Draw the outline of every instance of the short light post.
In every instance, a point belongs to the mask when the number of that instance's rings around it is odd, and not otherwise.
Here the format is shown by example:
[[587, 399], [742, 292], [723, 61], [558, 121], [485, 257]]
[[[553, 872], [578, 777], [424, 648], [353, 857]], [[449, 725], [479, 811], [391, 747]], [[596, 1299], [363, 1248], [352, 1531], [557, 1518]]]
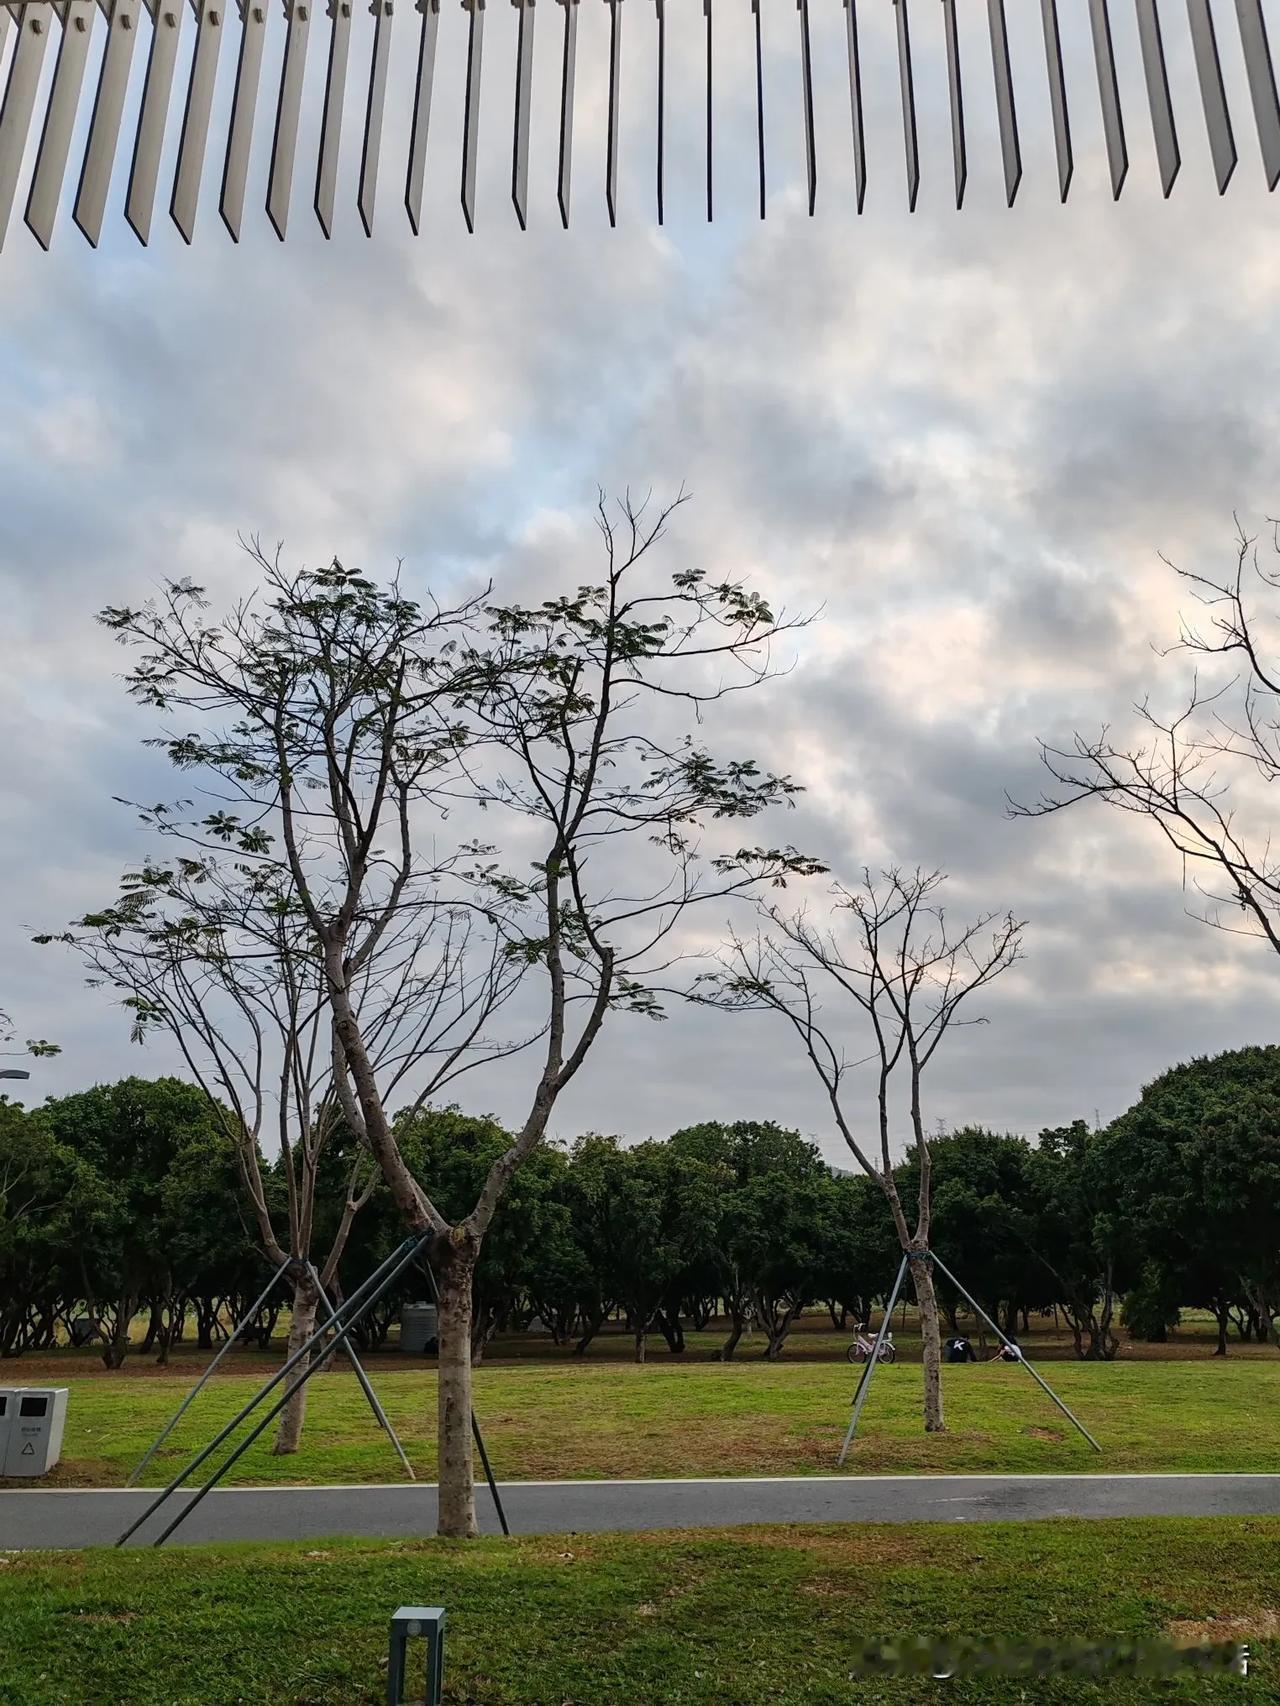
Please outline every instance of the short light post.
[[387, 1697], [387, 1706], [411, 1706], [405, 1694], [409, 1639], [425, 1638], [427, 1645], [426, 1689], [422, 1706], [441, 1706], [443, 1679], [443, 1651], [445, 1612], [444, 1608], [402, 1607], [391, 1618]]

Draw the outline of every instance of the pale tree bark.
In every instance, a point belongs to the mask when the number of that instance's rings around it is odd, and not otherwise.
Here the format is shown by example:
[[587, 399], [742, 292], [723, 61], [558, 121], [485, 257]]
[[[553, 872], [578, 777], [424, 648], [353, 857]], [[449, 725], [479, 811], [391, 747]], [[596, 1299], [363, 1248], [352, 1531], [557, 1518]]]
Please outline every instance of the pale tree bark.
[[477, 1535], [472, 1432], [472, 1365], [471, 1354], [472, 1290], [478, 1247], [474, 1240], [453, 1230], [435, 1241], [439, 1296], [439, 1349], [437, 1394], [438, 1468], [438, 1532], [445, 1537], [465, 1539]]
[[924, 1424], [926, 1432], [945, 1431], [941, 1377], [942, 1358], [940, 1321], [931, 1261], [922, 1254], [916, 1254], [909, 1263], [919, 1311], [923, 1349], [924, 1401]]
[[[319, 1293], [310, 1271], [301, 1271], [295, 1277], [287, 1355], [292, 1358], [315, 1332], [319, 1300]], [[299, 1450], [306, 1414], [308, 1384], [302, 1384], [289, 1400], [281, 1414], [274, 1451], [274, 1455], [291, 1455]], [[304, 1365], [300, 1363], [290, 1382], [304, 1371]]]

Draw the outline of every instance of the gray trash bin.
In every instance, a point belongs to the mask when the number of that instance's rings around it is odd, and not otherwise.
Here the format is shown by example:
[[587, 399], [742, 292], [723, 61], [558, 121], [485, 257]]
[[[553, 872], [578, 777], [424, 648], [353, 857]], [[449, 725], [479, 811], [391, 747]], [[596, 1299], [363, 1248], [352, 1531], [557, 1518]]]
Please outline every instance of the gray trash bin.
[[69, 1389], [37, 1388], [20, 1388], [11, 1394], [8, 1407], [10, 1412], [3, 1473], [10, 1477], [32, 1477], [44, 1475], [55, 1467], [60, 1459]]
[[435, 1354], [438, 1348], [438, 1312], [435, 1305], [426, 1303], [414, 1303], [403, 1306], [400, 1317], [400, 1348], [403, 1353], [414, 1355]]

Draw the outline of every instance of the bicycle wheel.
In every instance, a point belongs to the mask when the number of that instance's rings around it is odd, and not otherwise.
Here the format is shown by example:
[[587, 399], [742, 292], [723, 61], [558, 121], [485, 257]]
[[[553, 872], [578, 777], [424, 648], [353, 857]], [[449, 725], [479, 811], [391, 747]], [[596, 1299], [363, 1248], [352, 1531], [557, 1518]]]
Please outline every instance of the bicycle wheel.
[[860, 1364], [866, 1361], [866, 1352], [856, 1340], [847, 1347], [846, 1356], [848, 1362], [852, 1364]]
[[893, 1364], [896, 1360], [896, 1348], [892, 1345], [887, 1343], [882, 1347], [881, 1354], [881, 1360], [889, 1364]]

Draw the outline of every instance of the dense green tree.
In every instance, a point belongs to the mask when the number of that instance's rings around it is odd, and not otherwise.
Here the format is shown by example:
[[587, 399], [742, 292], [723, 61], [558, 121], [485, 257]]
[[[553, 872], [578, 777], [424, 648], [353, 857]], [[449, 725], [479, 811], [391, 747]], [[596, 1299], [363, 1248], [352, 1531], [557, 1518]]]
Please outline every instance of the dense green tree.
[[1113, 1360], [1120, 1346], [1113, 1327], [1120, 1295], [1138, 1277], [1136, 1254], [1117, 1207], [1105, 1139], [1079, 1119], [1069, 1126], [1042, 1131], [1029, 1163], [1030, 1243], [1052, 1280], [1054, 1299], [1066, 1315], [1078, 1356], [1085, 1360]]
[[891, 1223], [884, 1213], [882, 1196], [875, 1182], [862, 1175], [841, 1174], [833, 1177], [823, 1191], [819, 1232], [819, 1274], [817, 1295], [826, 1300], [835, 1326], [842, 1331], [852, 1317], [855, 1326], [869, 1322], [875, 1299], [886, 1300], [902, 1255]]
[[[583, 1335], [578, 1348], [583, 1352], [613, 1307], [624, 1310], [634, 1339], [636, 1361], [645, 1360], [648, 1336], [664, 1315], [675, 1314], [690, 1271], [715, 1240], [724, 1179], [720, 1169], [670, 1144], [652, 1141], [627, 1148], [614, 1138], [594, 1135], [579, 1139], [572, 1149], [569, 1178], [574, 1226], [594, 1281], [584, 1314]], [[669, 1332], [668, 1343], [678, 1349], [680, 1337]]]
[[[973, 1126], [931, 1139], [933, 1178], [933, 1235], [936, 1248], [957, 1278], [995, 1320], [1002, 1311], [1004, 1331], [1016, 1339], [1020, 1313], [1053, 1302], [1053, 1287], [1045, 1267], [1036, 1255], [1034, 1213], [1030, 1181], [1032, 1149], [1025, 1139]], [[952, 1330], [956, 1330], [960, 1295], [942, 1275], [938, 1287]], [[916, 1155], [912, 1149], [900, 1169], [904, 1195], [915, 1191]]]
[[101, 1235], [103, 1217], [109, 1212], [103, 1180], [68, 1146], [59, 1142], [44, 1109], [31, 1112], [0, 1096], [0, 1356], [9, 1357], [51, 1345], [68, 1299], [83, 1294], [82, 1259], [85, 1247]]
[[1254, 1046], [1178, 1065], [1145, 1087], [1137, 1103], [1111, 1125], [1099, 1141], [1099, 1156], [1107, 1175], [1117, 1217], [1141, 1271], [1125, 1305], [1125, 1323], [1142, 1336], [1160, 1338], [1176, 1320], [1179, 1304], [1208, 1308], [1218, 1321], [1218, 1353], [1226, 1354], [1228, 1323], [1241, 1302], [1266, 1323], [1280, 1310], [1276, 1253], [1280, 1245], [1276, 1218], [1277, 1110], [1280, 1106], [1280, 1046]]
[[207, 1099], [199, 1089], [172, 1077], [153, 1080], [130, 1078], [47, 1102], [44, 1113], [56, 1141], [91, 1171], [99, 1209], [81, 1242], [86, 1301], [105, 1334], [104, 1362], [117, 1368], [128, 1354], [130, 1322], [142, 1304], [161, 1298], [169, 1308], [168, 1332], [173, 1325], [174, 1259], [167, 1234], [166, 1192], [177, 1157], [192, 1144], [205, 1150], [217, 1133]]
[[822, 1229], [829, 1173], [815, 1145], [774, 1122], [744, 1120], [731, 1123], [707, 1122], [677, 1131], [669, 1141], [674, 1149], [720, 1171], [724, 1190], [713, 1240], [705, 1247], [703, 1271], [725, 1303], [731, 1329], [719, 1355], [731, 1359], [750, 1320], [757, 1320], [766, 1334], [766, 1356], [777, 1358], [799, 1310], [819, 1295], [823, 1282]]

